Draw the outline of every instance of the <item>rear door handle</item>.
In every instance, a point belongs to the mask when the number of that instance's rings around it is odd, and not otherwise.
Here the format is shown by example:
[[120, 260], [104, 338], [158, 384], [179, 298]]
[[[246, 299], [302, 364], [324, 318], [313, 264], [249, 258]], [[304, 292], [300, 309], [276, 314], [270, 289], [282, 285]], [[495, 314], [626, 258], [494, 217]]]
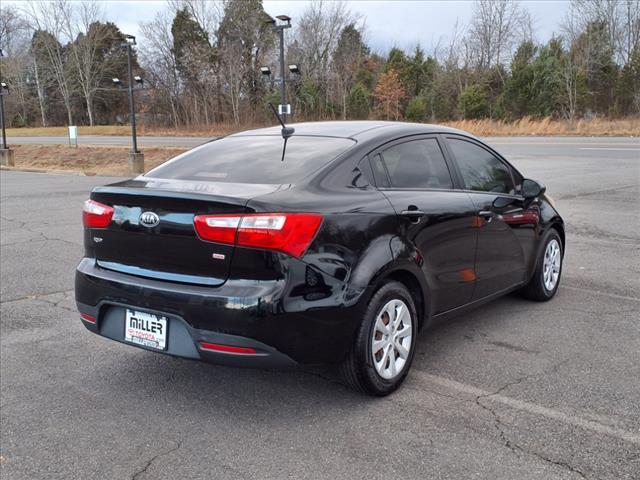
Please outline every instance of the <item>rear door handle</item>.
[[416, 210], [413, 209], [409, 210], [405, 210], [401, 212], [401, 215], [404, 216], [411, 218], [415, 218], [424, 216], [426, 213], [420, 210], [414, 209]]
[[478, 214], [478, 216], [482, 217], [484, 219], [488, 222], [489, 222], [495, 217], [495, 213], [491, 211], [479, 211]]

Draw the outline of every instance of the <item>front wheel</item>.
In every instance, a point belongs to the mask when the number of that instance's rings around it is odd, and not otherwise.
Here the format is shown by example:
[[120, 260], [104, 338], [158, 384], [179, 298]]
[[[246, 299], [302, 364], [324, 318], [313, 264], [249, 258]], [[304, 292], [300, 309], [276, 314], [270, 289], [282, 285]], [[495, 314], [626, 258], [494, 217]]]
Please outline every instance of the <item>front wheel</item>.
[[549, 301], [556, 293], [559, 285], [562, 268], [563, 255], [562, 246], [562, 242], [559, 235], [555, 229], [551, 229], [546, 236], [544, 246], [541, 253], [541, 256], [537, 259], [536, 266], [533, 276], [528, 284], [521, 291], [526, 298], [537, 301]]
[[373, 296], [368, 306], [351, 350], [341, 367], [343, 378], [353, 387], [370, 395], [379, 396], [387, 395], [397, 389], [407, 375], [413, 359], [417, 330], [417, 315], [412, 296], [404, 285], [395, 281], [390, 281], [382, 286]]

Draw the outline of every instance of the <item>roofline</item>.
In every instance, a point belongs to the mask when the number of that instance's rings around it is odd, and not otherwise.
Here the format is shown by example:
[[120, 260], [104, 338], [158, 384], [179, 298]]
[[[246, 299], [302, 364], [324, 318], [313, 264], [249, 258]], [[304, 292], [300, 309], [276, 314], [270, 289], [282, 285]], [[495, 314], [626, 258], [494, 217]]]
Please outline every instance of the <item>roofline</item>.
[[[348, 124], [363, 123], [369, 125], [363, 125], [364, 128], [355, 132], [351, 132], [350, 135], [337, 135], [334, 133], [326, 135], [319, 132], [301, 133], [293, 133], [294, 136], [328, 137], [339, 138], [350, 138], [355, 140], [360, 136], [368, 133], [374, 130], [378, 130], [383, 128], [410, 129], [417, 133], [455, 133], [469, 136], [473, 136], [470, 133], [457, 129], [443, 125], [423, 123], [366, 120], [326, 120], [324, 121], [291, 123], [286, 126], [291, 127], [302, 126], [306, 127], [316, 125], [343, 123]], [[225, 136], [276, 136], [280, 133], [266, 133], [267, 130], [277, 129], [279, 125], [274, 125], [259, 128], [243, 130], [231, 133]]]

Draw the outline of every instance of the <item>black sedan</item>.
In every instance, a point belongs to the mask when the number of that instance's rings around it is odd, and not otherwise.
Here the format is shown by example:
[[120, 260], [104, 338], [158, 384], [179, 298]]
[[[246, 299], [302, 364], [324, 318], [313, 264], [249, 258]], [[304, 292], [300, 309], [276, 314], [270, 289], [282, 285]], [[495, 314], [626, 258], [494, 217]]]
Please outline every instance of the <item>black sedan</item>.
[[418, 332], [433, 322], [516, 290], [536, 301], [550, 300], [558, 289], [565, 246], [564, 224], [542, 184], [527, 179], [493, 149], [465, 132], [432, 125], [386, 122], [327, 122], [296, 124], [287, 129], [267, 128], [234, 134], [196, 147], [137, 178], [94, 189], [83, 210], [85, 254], [76, 271], [76, 301], [85, 327], [101, 336], [156, 352], [234, 366], [282, 367], [299, 364], [337, 364], [349, 384], [371, 395], [387, 395], [400, 385], [411, 366]]

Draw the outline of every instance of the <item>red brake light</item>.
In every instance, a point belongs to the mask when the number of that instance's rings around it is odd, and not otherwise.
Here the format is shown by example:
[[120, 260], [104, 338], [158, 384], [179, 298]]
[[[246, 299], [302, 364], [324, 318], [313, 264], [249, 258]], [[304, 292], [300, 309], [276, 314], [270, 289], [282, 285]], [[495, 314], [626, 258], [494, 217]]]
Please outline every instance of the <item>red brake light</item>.
[[112, 207], [90, 200], [86, 200], [83, 209], [83, 223], [85, 227], [92, 228], [106, 228], [111, 221], [114, 211]]
[[255, 354], [257, 353], [255, 349], [248, 347], [239, 347], [227, 345], [217, 344], [206, 342], [201, 342], [200, 347], [204, 350], [216, 351], [228, 353], [245, 354]]
[[194, 217], [194, 225], [197, 232], [201, 239], [213, 242], [229, 244], [234, 244], [237, 230], [241, 219], [241, 215], [202, 215]]
[[306, 213], [261, 213], [241, 216], [237, 215], [202, 215], [194, 217], [194, 225], [199, 236], [204, 240], [220, 243], [235, 244], [239, 246], [280, 251], [299, 258], [309, 246], [322, 222], [322, 216], [318, 214]]

